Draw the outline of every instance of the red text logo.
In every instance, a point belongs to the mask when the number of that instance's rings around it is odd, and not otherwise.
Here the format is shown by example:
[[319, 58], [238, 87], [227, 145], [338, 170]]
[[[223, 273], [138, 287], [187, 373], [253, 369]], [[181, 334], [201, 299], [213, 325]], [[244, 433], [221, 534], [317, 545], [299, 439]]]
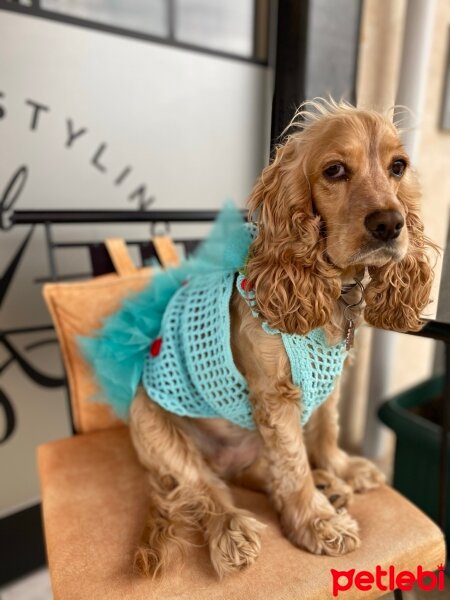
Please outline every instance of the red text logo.
[[444, 579], [444, 565], [438, 565], [436, 573], [432, 571], [424, 570], [422, 566], [418, 566], [416, 572], [408, 571], [396, 571], [394, 566], [390, 566], [383, 570], [381, 566], [377, 565], [374, 572], [366, 571], [357, 571], [353, 569], [342, 571], [331, 569], [332, 581], [332, 592], [334, 597], [354, 587], [362, 591], [369, 591], [375, 588], [381, 591], [393, 591], [397, 589], [404, 591], [411, 590], [416, 583], [420, 590], [426, 591], [435, 590], [444, 591], [445, 580]]

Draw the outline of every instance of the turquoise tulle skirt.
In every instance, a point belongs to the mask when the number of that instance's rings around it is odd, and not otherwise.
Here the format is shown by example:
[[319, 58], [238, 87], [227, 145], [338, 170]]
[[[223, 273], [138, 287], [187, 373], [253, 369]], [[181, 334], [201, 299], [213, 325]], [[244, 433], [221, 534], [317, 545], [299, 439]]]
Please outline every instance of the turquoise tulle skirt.
[[145, 358], [152, 342], [158, 335], [165, 310], [172, 297], [184, 281], [201, 274], [216, 272], [235, 272], [241, 270], [244, 266], [252, 239], [252, 227], [244, 224], [241, 213], [232, 202], [227, 202], [216, 220], [209, 236], [198, 248], [195, 253], [178, 267], [156, 272], [147, 288], [141, 292], [125, 300], [118, 311], [104, 320], [101, 328], [93, 333], [92, 337], [78, 337], [78, 343], [83, 355], [91, 366], [102, 394], [102, 399], [110, 405], [118, 416], [125, 418], [142, 377]]

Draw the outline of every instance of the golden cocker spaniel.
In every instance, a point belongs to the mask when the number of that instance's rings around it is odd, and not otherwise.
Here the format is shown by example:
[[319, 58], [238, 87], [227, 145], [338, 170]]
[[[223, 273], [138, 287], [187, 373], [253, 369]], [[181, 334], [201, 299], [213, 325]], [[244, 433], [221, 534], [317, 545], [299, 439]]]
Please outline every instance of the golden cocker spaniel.
[[[403, 332], [421, 328], [420, 314], [428, 304], [433, 275], [427, 251], [435, 246], [425, 237], [419, 212], [420, 192], [396, 128], [387, 118], [373, 111], [361, 111], [347, 104], [324, 101], [307, 103], [297, 115], [296, 128], [263, 171], [249, 199], [249, 212], [257, 217], [257, 234], [252, 244], [246, 270], [249, 287], [255, 291], [259, 317], [281, 332], [303, 334], [322, 326], [331, 345], [348, 336], [348, 305], [358, 304], [351, 313], [355, 326], [364, 321], [376, 327]], [[140, 390], [132, 405], [130, 423], [132, 438], [140, 460], [148, 472], [150, 499], [149, 518], [134, 560], [141, 573], [155, 574], [170, 561], [173, 547], [183, 548], [189, 544], [187, 532], [200, 529], [209, 548], [212, 563], [219, 577], [254, 563], [260, 551], [260, 536], [263, 525], [247, 512], [236, 507], [226, 481], [231, 480], [264, 490], [270, 497], [286, 536], [296, 545], [316, 554], [341, 555], [359, 546], [358, 525], [344, 508], [354, 492], [364, 492], [380, 485], [384, 476], [366, 459], [350, 456], [338, 447], [337, 405], [340, 385], [312, 415], [304, 429], [300, 424], [301, 392], [292, 382], [288, 359], [279, 336], [267, 335], [240, 294], [234, 292], [230, 306], [233, 360], [248, 384], [256, 431], [245, 430], [224, 420], [180, 417], [163, 410]]]

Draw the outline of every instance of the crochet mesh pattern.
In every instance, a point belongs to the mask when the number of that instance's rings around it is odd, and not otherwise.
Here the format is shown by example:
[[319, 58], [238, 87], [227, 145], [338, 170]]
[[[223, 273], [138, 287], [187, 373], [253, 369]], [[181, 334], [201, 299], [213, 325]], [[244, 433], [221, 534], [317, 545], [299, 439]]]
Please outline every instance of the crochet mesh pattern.
[[[301, 423], [306, 424], [315, 408], [324, 402], [332, 392], [343, 369], [343, 364], [347, 354], [345, 347], [345, 340], [333, 346], [328, 345], [323, 329], [315, 329], [305, 335], [281, 333], [282, 340], [290, 363], [293, 384], [299, 387], [302, 393], [301, 402], [302, 406]], [[251, 309], [254, 317], [259, 317], [256, 308], [255, 293], [247, 288], [245, 276], [240, 272], [237, 279], [236, 286], [239, 292], [244, 298]], [[271, 328], [264, 322], [262, 326], [266, 333], [274, 335], [280, 334], [278, 330]]]
[[161, 340], [161, 350], [157, 356], [147, 356], [144, 367], [143, 383], [149, 396], [168, 411], [184, 416], [199, 417], [223, 417], [244, 428], [253, 429], [254, 423], [248, 398], [248, 388], [245, 380], [234, 364], [230, 344], [230, 330], [229, 303], [235, 277], [234, 273], [214, 273], [194, 277], [174, 295], [167, 308], [163, 318], [160, 336]]
[[[236, 274], [219, 272], [194, 277], [177, 291], [167, 306], [162, 323], [157, 352], [146, 356], [143, 375], [143, 384], [150, 397], [168, 411], [184, 416], [224, 418], [246, 429], [254, 429], [255, 425], [252, 414], [247, 383], [235, 365], [231, 354], [229, 304]], [[328, 347], [324, 333], [320, 328], [304, 336], [281, 333], [283, 343], [291, 365], [292, 381], [302, 390], [302, 425], [307, 422], [311, 414], [331, 393], [341, 372], [346, 354], [344, 342]], [[245, 277], [239, 273], [235, 286], [247, 301], [256, 317], [254, 294], [245, 290]], [[281, 334], [263, 324], [265, 331], [269, 334]]]
[[332, 392], [341, 373], [346, 355], [345, 348], [345, 341], [334, 346], [328, 346], [323, 330], [317, 329], [304, 336], [282, 334], [283, 343], [289, 358], [293, 382], [302, 390], [302, 413], [301, 418], [302, 424], [306, 423], [315, 409], [327, 399]]

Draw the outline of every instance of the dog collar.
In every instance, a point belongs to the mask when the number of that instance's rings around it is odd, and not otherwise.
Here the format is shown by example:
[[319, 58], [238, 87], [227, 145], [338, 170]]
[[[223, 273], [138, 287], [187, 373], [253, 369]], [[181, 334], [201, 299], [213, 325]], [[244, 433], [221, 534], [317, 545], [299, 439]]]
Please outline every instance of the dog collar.
[[[354, 317], [353, 311], [362, 305], [364, 298], [364, 286], [362, 282], [365, 273], [365, 269], [362, 273], [359, 273], [355, 276], [354, 283], [342, 286], [340, 300], [344, 305], [343, 315], [347, 322], [346, 330], [345, 334], [346, 348], [347, 352], [353, 347], [355, 330]], [[347, 295], [351, 291], [357, 287], [360, 287], [361, 295], [358, 301], [351, 304], [346, 301], [343, 296]]]

